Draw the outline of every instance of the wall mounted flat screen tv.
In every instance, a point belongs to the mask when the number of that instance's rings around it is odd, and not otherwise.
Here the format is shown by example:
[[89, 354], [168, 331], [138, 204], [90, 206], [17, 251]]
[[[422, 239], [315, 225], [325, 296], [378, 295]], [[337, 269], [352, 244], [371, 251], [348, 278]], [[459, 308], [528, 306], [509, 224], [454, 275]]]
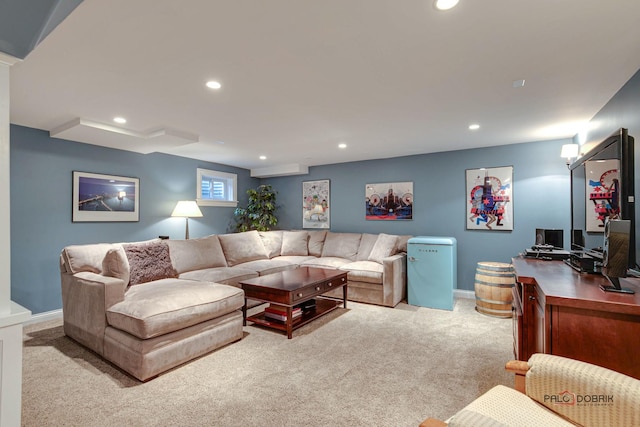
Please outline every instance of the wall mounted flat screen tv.
[[570, 166], [571, 174], [571, 213], [572, 241], [571, 249], [589, 252], [602, 248], [604, 241], [604, 224], [607, 219], [623, 219], [631, 221], [631, 228], [629, 246], [629, 269], [636, 269], [637, 263], [636, 255], [640, 253], [640, 248], [636, 248], [636, 225], [640, 222], [635, 219], [635, 196], [634, 173], [635, 161], [634, 138], [628, 134], [627, 129], [622, 128], [590, 150], [586, 155], [578, 159]]

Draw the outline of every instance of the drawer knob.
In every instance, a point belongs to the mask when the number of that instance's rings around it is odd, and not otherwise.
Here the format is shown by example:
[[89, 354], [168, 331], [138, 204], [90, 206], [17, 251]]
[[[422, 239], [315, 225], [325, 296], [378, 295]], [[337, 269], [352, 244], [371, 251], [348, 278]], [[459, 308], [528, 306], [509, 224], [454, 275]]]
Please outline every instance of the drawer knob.
[[330, 287], [332, 287], [332, 282], [329, 282], [328, 285]]
[[318, 286], [315, 288], [317, 292], [318, 291], [321, 289], [320, 286]]
[[531, 301], [535, 300], [535, 297], [534, 296], [530, 296], [527, 298]]
[[298, 297], [302, 297], [304, 295], [302, 293], [298, 293], [297, 295]]

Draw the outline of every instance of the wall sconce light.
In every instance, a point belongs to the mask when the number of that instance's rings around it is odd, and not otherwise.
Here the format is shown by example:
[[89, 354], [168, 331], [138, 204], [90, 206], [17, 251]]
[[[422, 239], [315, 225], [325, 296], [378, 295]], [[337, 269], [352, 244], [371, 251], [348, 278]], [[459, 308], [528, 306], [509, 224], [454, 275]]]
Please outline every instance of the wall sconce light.
[[578, 157], [579, 151], [579, 144], [575, 144], [571, 143], [572, 144], [566, 144], [562, 145], [561, 153], [561, 157], [565, 158], [567, 159], [566, 164], [568, 168], [572, 162]]
[[202, 217], [203, 215], [195, 201], [179, 201], [173, 211], [171, 215], [173, 217], [185, 217], [186, 221], [186, 228], [185, 239], [189, 239], [189, 232], [188, 219], [191, 217]]

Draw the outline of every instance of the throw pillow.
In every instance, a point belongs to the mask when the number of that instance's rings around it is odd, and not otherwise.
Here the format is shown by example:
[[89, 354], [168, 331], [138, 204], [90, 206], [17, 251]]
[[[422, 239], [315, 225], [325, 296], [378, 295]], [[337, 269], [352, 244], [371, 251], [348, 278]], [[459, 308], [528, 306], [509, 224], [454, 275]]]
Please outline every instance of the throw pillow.
[[282, 241], [281, 255], [286, 256], [308, 256], [308, 233], [305, 231], [284, 231]]
[[223, 249], [228, 266], [233, 266], [238, 264], [255, 260], [268, 259], [267, 252], [259, 234], [256, 230], [253, 230], [245, 232], [228, 234], [218, 236]]
[[122, 244], [129, 264], [129, 286], [167, 278], [175, 278], [179, 276], [172, 265], [169, 250], [169, 246], [164, 242], [152, 242], [154, 243], [131, 244]]
[[398, 239], [396, 235], [391, 235], [380, 233], [372, 249], [368, 259], [382, 264], [384, 258], [388, 257], [394, 253]]

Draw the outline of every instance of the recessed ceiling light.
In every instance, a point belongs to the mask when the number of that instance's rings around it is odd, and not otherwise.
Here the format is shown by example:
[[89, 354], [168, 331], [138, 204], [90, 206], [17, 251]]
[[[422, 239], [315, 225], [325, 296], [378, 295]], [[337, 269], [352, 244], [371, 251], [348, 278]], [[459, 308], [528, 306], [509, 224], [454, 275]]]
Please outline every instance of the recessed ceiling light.
[[347, 145], [346, 143], [340, 143], [338, 146], [339, 148], [344, 149], [348, 146]]
[[459, 0], [435, 0], [434, 3], [434, 7], [438, 10], [448, 10], [454, 7], [458, 4]]
[[480, 128], [480, 125], [478, 124], [472, 124], [467, 127], [471, 130], [476, 130]]
[[219, 89], [221, 88], [221, 84], [219, 82], [215, 81], [208, 81], [206, 84], [207, 87], [211, 89]]
[[112, 120], [117, 123], [122, 124], [126, 123], [128, 121], [125, 118], [121, 117], [116, 117]]
[[514, 80], [512, 84], [513, 88], [520, 88], [524, 86], [525, 84], [525, 79], [522, 79], [518, 80]]
[[258, 157], [261, 159], [259, 160], [266, 160], [267, 158], [266, 156], [262, 155]]

